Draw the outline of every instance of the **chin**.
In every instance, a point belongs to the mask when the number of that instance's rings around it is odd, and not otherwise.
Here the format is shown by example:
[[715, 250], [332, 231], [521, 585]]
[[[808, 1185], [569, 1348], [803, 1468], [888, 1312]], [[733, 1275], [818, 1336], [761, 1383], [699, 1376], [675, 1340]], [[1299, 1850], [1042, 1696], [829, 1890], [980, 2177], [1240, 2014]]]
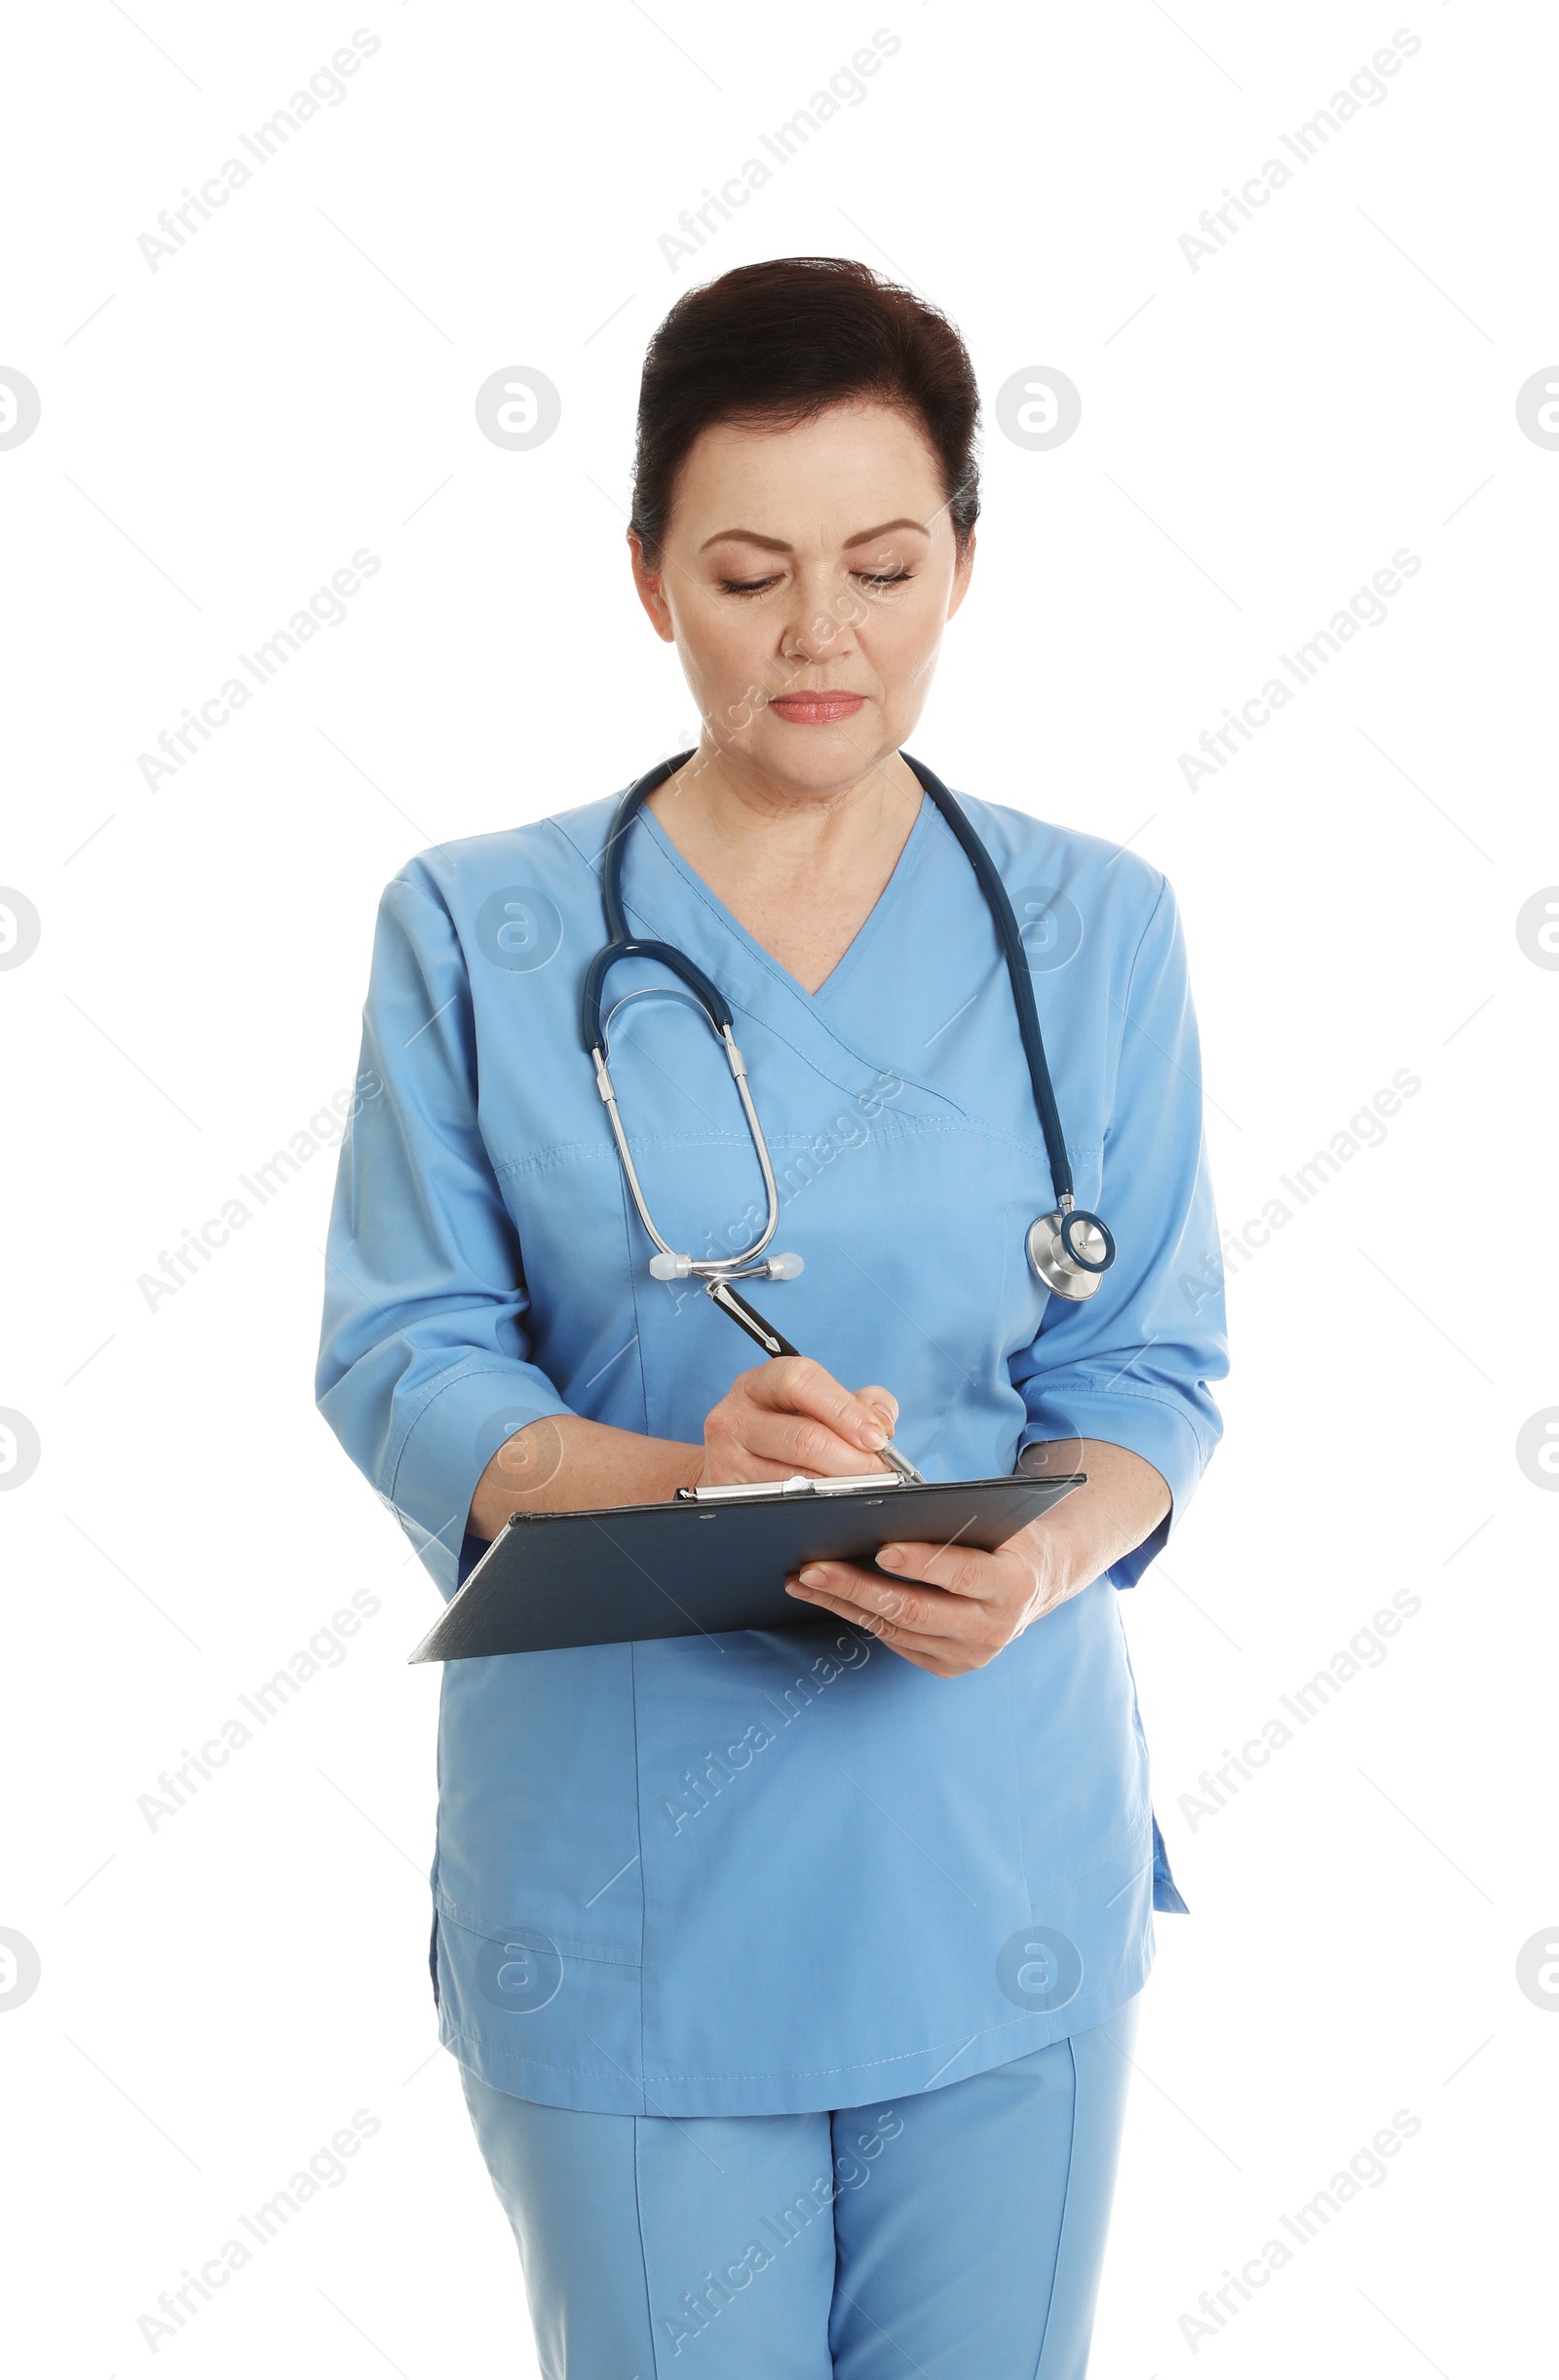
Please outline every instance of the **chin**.
[[864, 710], [840, 725], [798, 725], [765, 713], [749, 732], [736, 738], [731, 749], [773, 781], [821, 793], [856, 782], [895, 746], [885, 740], [879, 720]]

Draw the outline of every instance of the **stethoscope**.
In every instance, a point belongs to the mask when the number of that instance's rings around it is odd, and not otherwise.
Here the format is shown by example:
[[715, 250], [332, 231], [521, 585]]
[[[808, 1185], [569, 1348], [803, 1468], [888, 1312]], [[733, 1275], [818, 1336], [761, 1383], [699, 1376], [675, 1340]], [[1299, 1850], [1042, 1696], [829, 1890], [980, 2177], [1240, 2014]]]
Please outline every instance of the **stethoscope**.
[[[608, 940], [587, 968], [582, 1004], [582, 1032], [635, 1209], [656, 1250], [648, 1270], [658, 1280], [701, 1279], [708, 1296], [772, 1356], [799, 1353], [730, 1284], [739, 1278], [793, 1279], [804, 1269], [799, 1254], [764, 1255], [779, 1224], [779, 1199], [774, 1170], [735, 1036], [731, 1007], [720, 990], [697, 964], [671, 944], [628, 934], [622, 897], [623, 850], [627, 830], [644, 799], [693, 756], [690, 750], [658, 765], [629, 787], [618, 804], [604, 851], [603, 901]], [[629, 993], [602, 1022], [602, 991], [611, 966], [630, 956], [660, 961], [685, 985], [724, 1047], [762, 1174], [767, 1209], [764, 1227], [746, 1249], [734, 1256], [697, 1259], [673, 1249], [653, 1221], [627, 1139], [608, 1064], [610, 1018], [641, 993]], [[1117, 1255], [1113, 1234], [1097, 1215], [1076, 1207], [1073, 1180], [1041, 1033], [1031, 976], [1018, 925], [1005, 886], [983, 844], [953, 795], [929, 769], [904, 752], [902, 756], [965, 850], [987, 902], [1005, 955], [1058, 1205], [1031, 1225], [1025, 1241], [1029, 1265], [1044, 1287], [1066, 1301], [1092, 1297]], [[920, 1477], [892, 1446], [883, 1454], [905, 1476]]]

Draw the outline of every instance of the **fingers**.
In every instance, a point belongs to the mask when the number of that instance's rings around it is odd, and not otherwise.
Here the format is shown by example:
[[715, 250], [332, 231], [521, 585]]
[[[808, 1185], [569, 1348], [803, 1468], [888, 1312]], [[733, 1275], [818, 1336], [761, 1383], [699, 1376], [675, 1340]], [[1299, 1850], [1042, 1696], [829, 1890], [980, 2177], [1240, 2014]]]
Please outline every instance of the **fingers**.
[[874, 1406], [882, 1414], [891, 1434], [896, 1427], [899, 1416], [898, 1401], [890, 1390], [878, 1384], [871, 1384], [856, 1391], [856, 1401]]
[[907, 1657], [922, 1656], [941, 1674], [955, 1675], [989, 1662], [1045, 1608], [1036, 1600], [1037, 1583], [1027, 1568], [1008, 1554], [910, 1542], [882, 1547], [876, 1570], [840, 1561], [810, 1564], [786, 1587], [796, 1600], [827, 1609], [873, 1634]]
[[847, 1604], [854, 1610], [915, 1639], [937, 1643], [945, 1650], [948, 1639], [969, 1633], [973, 1612], [968, 1603], [936, 1587], [890, 1579], [851, 1563], [830, 1562], [807, 1565], [795, 1581], [786, 1583], [798, 1600], [821, 1604], [832, 1609]]
[[704, 1422], [706, 1458], [711, 1484], [758, 1483], [802, 1474], [835, 1478], [886, 1468], [880, 1454], [897, 1423], [898, 1404], [891, 1391], [877, 1383], [852, 1394], [812, 1358], [776, 1358], [741, 1375]]
[[876, 1558], [878, 1569], [941, 1590], [950, 1597], [971, 1599], [998, 1598], [1010, 1583], [1011, 1563], [1003, 1555], [951, 1544], [935, 1545], [924, 1542], [897, 1542], [881, 1547]]
[[795, 1579], [786, 1581], [788, 1590], [801, 1602], [833, 1613], [917, 1666], [942, 1677], [953, 1677], [984, 1664], [995, 1648], [967, 1643], [952, 1636], [932, 1632], [913, 1624], [918, 1613], [907, 1598], [897, 1597], [898, 1614], [881, 1606], [894, 1599], [892, 1590], [885, 1592], [869, 1573], [845, 1565], [832, 1564], [809, 1567], [806, 1577], [826, 1576], [827, 1585], [804, 1587]]
[[[723, 1479], [760, 1481], [803, 1474], [826, 1477], [846, 1477], [873, 1470], [877, 1458], [822, 1421], [805, 1415], [758, 1404], [743, 1396], [732, 1394], [705, 1418], [705, 1445]], [[875, 1425], [879, 1445], [883, 1435], [880, 1422]]]
[[896, 1402], [885, 1388], [854, 1397], [814, 1359], [802, 1356], [776, 1358], [742, 1377], [749, 1403], [767, 1412], [810, 1418], [850, 1449], [876, 1454], [892, 1433], [893, 1422], [885, 1419], [890, 1412], [896, 1422]]

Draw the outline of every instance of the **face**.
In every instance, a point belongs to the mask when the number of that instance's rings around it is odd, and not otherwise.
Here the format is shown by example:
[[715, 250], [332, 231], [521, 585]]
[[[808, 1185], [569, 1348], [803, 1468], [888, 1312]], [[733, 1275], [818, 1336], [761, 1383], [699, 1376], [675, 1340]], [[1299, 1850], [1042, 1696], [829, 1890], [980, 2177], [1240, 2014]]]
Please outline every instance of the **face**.
[[914, 419], [878, 403], [851, 403], [789, 430], [718, 424], [701, 434], [679, 472], [665, 542], [653, 571], [630, 534], [639, 595], [660, 634], [675, 645], [710, 742], [728, 764], [797, 794], [837, 792], [856, 782], [909, 737], [925, 703], [945, 624], [965, 596], [972, 561], [972, 543], [958, 554], [934, 451]]

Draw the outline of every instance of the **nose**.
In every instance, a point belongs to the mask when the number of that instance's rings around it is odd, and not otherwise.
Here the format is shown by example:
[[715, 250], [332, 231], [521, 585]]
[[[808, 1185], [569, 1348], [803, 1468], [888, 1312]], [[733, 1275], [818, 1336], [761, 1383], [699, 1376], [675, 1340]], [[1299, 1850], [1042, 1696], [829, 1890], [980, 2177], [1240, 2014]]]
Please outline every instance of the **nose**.
[[850, 591], [842, 592], [820, 576], [813, 580], [809, 574], [796, 581], [794, 615], [784, 629], [780, 649], [783, 659], [802, 665], [819, 664], [854, 650], [855, 601]]

